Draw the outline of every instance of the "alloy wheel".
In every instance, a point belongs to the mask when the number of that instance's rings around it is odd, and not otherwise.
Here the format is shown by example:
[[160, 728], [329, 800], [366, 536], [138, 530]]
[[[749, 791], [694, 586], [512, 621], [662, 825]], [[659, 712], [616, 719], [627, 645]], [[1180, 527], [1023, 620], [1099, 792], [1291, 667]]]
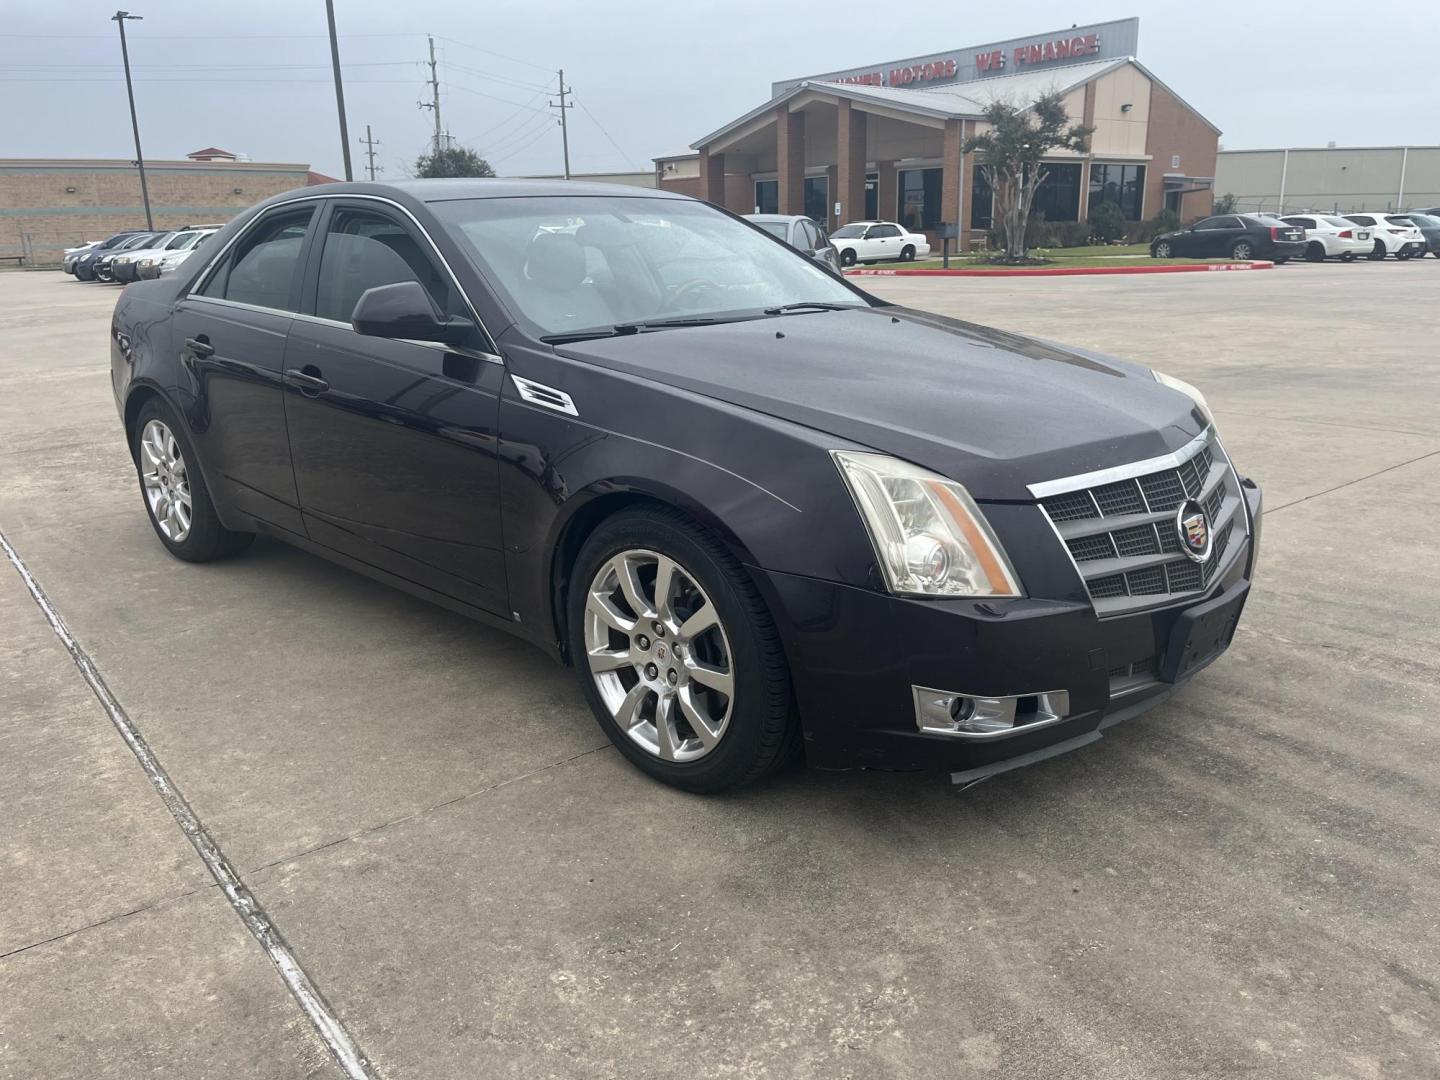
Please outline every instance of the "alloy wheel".
[[717, 609], [695, 577], [672, 557], [651, 550], [631, 549], [616, 554], [601, 565], [590, 584], [585, 606], [584, 638], [590, 675], [611, 718], [630, 740], [653, 756], [668, 763], [699, 760], [716, 748], [728, 730], [734, 703], [734, 664], [728, 638]]
[[1156, 245], [1155, 252], [1155, 257], [1160, 258], [1170, 258], [1171, 248], [1169, 242], [1161, 242]]
[[1241, 242], [1236, 244], [1232, 252], [1234, 259], [1241, 261], [1249, 261], [1252, 257], [1252, 250], [1249, 244], [1245, 242]]
[[182, 543], [190, 533], [193, 512], [192, 497], [187, 468], [176, 437], [166, 424], [156, 418], [146, 424], [141, 437], [141, 476], [146, 499], [157, 526], [163, 535], [173, 543]]

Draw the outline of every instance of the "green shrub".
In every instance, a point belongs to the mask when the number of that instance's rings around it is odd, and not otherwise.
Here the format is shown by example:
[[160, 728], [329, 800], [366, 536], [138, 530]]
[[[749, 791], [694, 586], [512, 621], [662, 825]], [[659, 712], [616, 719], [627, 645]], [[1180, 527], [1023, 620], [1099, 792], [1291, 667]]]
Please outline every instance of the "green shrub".
[[1089, 216], [1089, 223], [1096, 240], [1101, 243], [1112, 243], [1125, 238], [1127, 231], [1127, 222], [1119, 206], [1112, 202], [1104, 201], [1091, 208]]

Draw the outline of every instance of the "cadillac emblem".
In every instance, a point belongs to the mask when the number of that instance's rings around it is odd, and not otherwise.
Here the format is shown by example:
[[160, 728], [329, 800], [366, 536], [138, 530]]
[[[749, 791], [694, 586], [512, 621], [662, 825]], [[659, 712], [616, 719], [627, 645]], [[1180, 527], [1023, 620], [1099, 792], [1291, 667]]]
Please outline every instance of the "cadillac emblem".
[[1211, 555], [1212, 543], [1210, 525], [1203, 507], [1193, 499], [1189, 499], [1182, 503], [1176, 515], [1175, 524], [1182, 550], [1186, 556], [1198, 563], [1205, 563]]

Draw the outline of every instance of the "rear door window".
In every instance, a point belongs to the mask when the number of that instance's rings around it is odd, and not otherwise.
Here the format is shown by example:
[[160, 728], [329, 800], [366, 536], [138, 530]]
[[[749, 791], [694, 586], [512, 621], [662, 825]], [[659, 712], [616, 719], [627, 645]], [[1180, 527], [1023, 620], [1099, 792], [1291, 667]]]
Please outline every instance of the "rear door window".
[[301, 260], [305, 237], [315, 213], [314, 203], [300, 208], [278, 208], [263, 215], [241, 239], [199, 290], [199, 295], [283, 311], [297, 311]]

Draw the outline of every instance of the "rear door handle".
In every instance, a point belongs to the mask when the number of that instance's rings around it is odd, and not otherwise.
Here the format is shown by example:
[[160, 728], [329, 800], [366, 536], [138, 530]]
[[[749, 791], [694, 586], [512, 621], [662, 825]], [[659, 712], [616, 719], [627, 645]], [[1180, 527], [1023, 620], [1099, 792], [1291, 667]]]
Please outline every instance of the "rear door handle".
[[186, 339], [185, 344], [186, 351], [198, 358], [205, 359], [213, 356], [215, 349], [209, 344], [208, 339], [201, 337], [191, 337]]
[[297, 386], [301, 393], [307, 396], [317, 396], [329, 389], [329, 383], [317, 374], [313, 374], [309, 371], [300, 369], [288, 369], [285, 373], [287, 379]]

